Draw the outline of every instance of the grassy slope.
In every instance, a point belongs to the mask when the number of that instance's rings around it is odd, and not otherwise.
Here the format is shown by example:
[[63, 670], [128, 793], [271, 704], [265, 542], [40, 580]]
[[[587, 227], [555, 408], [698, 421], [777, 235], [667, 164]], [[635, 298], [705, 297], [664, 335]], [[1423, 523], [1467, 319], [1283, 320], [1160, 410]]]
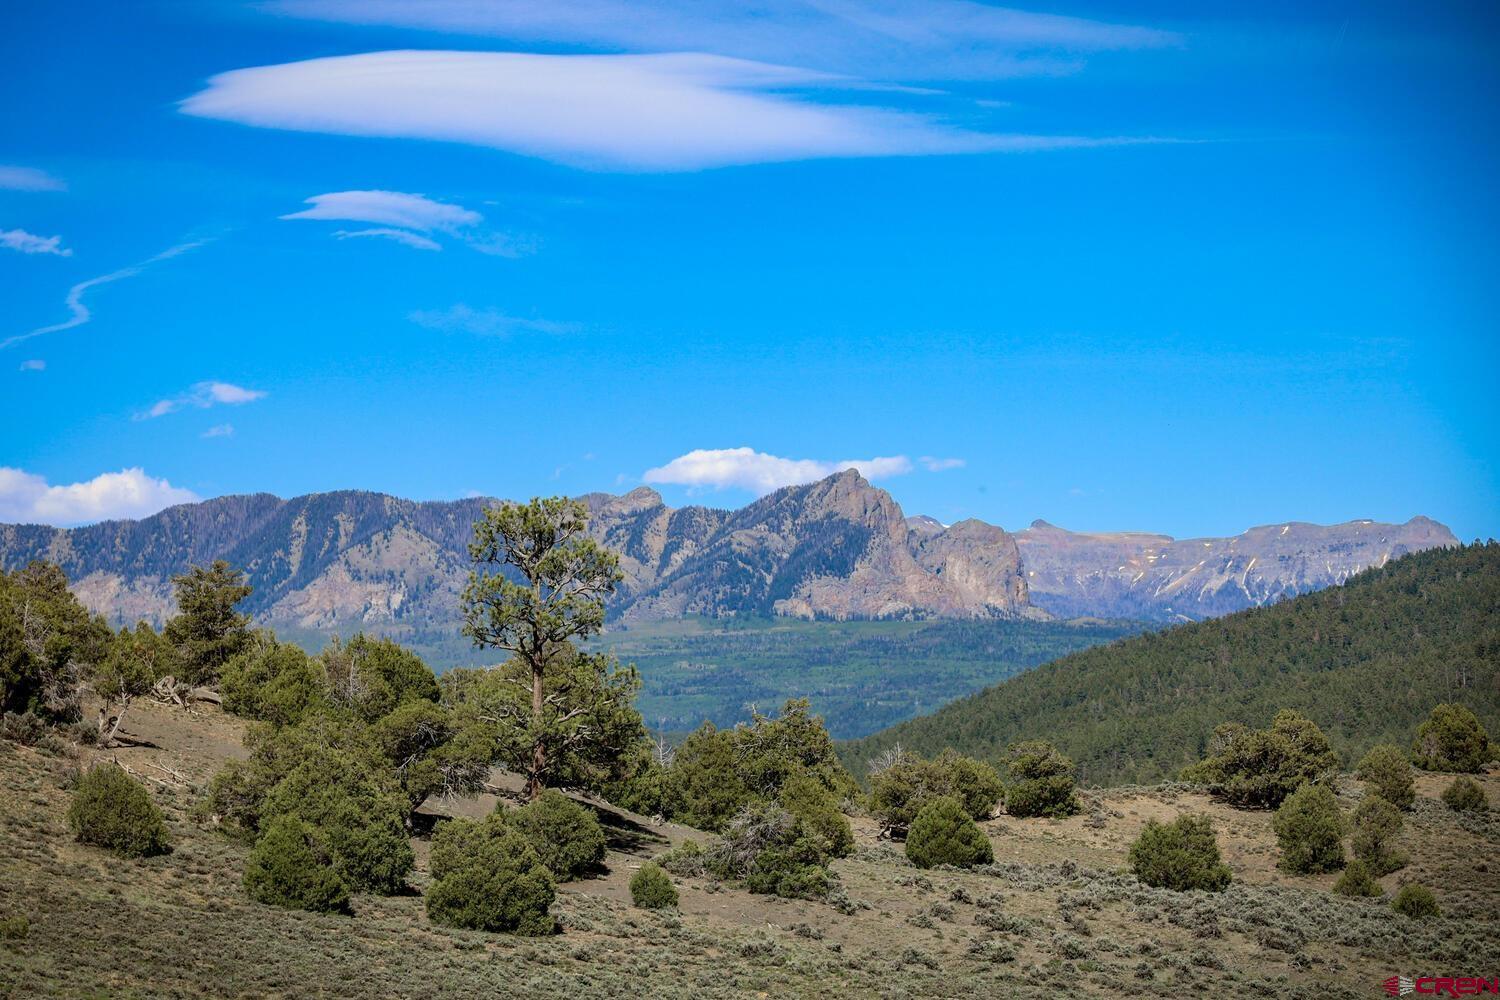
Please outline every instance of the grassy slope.
[[1198, 758], [1214, 725], [1229, 719], [1263, 726], [1279, 707], [1295, 708], [1319, 722], [1349, 763], [1375, 742], [1407, 743], [1416, 724], [1438, 701], [1461, 701], [1477, 713], [1492, 733], [1500, 733], [1500, 543], [1414, 554], [1354, 577], [1347, 584], [1260, 609], [1146, 635], [1078, 653], [842, 748], [846, 762], [855, 767], [894, 743], [927, 754], [951, 746], [976, 756], [995, 757], [1012, 740], [1045, 737], [1079, 762], [1082, 779], [1093, 784], [1155, 780]]
[[[251, 903], [239, 886], [246, 850], [191, 817], [195, 791], [239, 746], [243, 724], [216, 711], [134, 707], [131, 729], [157, 746], [50, 754], [0, 741], [0, 917], [25, 916], [30, 934], [0, 941], [0, 998], [91, 998], [308, 997], [437, 998], [488, 996], [592, 998], [889, 997], [1211, 996], [1364, 998], [1391, 972], [1476, 973], [1500, 965], [1500, 870], [1488, 862], [1500, 841], [1500, 816], [1459, 818], [1433, 800], [1448, 779], [1423, 775], [1400, 847], [1412, 855], [1411, 867], [1382, 880], [1387, 890], [1410, 878], [1434, 887], [1447, 914], [1441, 921], [1411, 921], [1376, 901], [1343, 900], [1327, 893], [1334, 876], [1292, 877], [1278, 871], [1267, 812], [1238, 812], [1181, 789], [1119, 789], [1089, 796], [1088, 813], [1063, 820], [997, 820], [984, 823], [999, 864], [977, 871], [916, 871], [862, 818], [854, 821], [859, 854], [834, 865], [848, 896], [865, 904], [847, 915], [824, 903], [774, 900], [700, 878], [680, 879], [681, 908], [673, 913], [648, 913], [630, 907], [624, 883], [653, 846], [629, 841], [610, 852], [607, 876], [565, 884], [554, 907], [564, 928], [552, 938], [529, 939], [448, 929], [428, 923], [419, 892], [426, 882], [419, 859], [412, 895], [355, 898], [353, 917], [297, 913]], [[164, 857], [126, 862], [72, 841], [64, 822], [70, 774], [108, 755], [144, 776], [167, 817], [176, 850]], [[1120, 873], [1128, 846], [1148, 819], [1167, 820], [1184, 812], [1211, 814], [1236, 883], [1221, 895], [1147, 889]], [[1500, 774], [1481, 778], [1492, 803], [1500, 803]], [[1359, 789], [1346, 781], [1344, 806], [1352, 806]], [[657, 828], [675, 841], [686, 831]]]

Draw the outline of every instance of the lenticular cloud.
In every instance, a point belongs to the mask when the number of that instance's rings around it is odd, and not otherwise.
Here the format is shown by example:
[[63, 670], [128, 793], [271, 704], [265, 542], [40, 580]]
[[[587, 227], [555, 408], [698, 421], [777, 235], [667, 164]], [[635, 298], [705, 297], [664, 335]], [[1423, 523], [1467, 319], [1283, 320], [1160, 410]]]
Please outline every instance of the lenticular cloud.
[[436, 201], [421, 195], [383, 190], [351, 190], [316, 195], [304, 200], [311, 207], [279, 217], [285, 220], [321, 220], [354, 221], [426, 232], [438, 231], [454, 234], [483, 222], [482, 214], [457, 205]]
[[841, 86], [839, 77], [795, 68], [705, 54], [577, 55], [439, 51], [388, 51], [236, 70], [214, 76], [206, 89], [180, 103], [183, 113], [262, 127], [363, 136], [450, 141], [490, 147], [592, 169], [662, 171], [814, 158], [944, 154], [1097, 145], [1113, 141], [1070, 137], [994, 135], [949, 128], [927, 117], [884, 108], [817, 103], [790, 93], [800, 88]]
[[990, 80], [1026, 75], [1054, 75], [1081, 69], [1080, 54], [1114, 50], [1154, 49], [1179, 45], [1183, 38], [1167, 30], [1006, 8], [972, 0], [674, 0], [569, 0], [560, 3], [529, 0], [263, 0], [259, 8], [283, 15], [347, 23], [386, 25], [454, 33], [469, 33], [551, 45], [570, 44], [597, 50], [639, 52], [702, 51], [772, 63], [790, 63], [870, 78], [931, 81], [963, 79]]

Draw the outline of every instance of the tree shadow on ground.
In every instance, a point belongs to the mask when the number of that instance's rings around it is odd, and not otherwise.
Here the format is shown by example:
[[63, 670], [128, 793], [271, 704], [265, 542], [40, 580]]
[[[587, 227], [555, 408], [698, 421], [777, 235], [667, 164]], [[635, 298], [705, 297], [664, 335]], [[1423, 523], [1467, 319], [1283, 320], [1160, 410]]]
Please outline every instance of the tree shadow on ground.
[[594, 812], [604, 832], [608, 849], [624, 853], [649, 856], [670, 845], [669, 839], [643, 823], [607, 805], [586, 801], [578, 802]]

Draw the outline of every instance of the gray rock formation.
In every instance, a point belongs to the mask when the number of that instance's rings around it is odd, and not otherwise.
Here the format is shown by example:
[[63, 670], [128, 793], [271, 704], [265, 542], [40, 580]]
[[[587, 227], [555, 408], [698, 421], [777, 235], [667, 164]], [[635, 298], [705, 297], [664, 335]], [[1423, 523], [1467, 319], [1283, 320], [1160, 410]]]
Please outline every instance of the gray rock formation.
[[1145, 533], [1082, 533], [1068, 531], [1039, 520], [1013, 537], [1020, 547], [1032, 603], [1059, 617], [1092, 616], [1167, 621], [1196, 620], [1221, 615], [1344, 582], [1352, 575], [1410, 552], [1457, 545], [1459, 540], [1443, 525], [1420, 515], [1400, 525], [1361, 520], [1326, 526], [1295, 522], [1256, 527], [1234, 537], [1181, 539]]
[[[591, 534], [619, 554], [625, 579], [611, 606], [611, 615], [623, 619], [761, 614], [832, 618], [965, 617], [1029, 614], [1016, 545], [1004, 531], [976, 522], [914, 534], [892, 498], [850, 470], [819, 482], [780, 490], [736, 512], [700, 507], [668, 508], [656, 492], [643, 486], [624, 495], [587, 494]], [[159, 624], [173, 612], [171, 575], [221, 557], [246, 570], [255, 591], [246, 605], [262, 623], [325, 631], [364, 628], [395, 634], [457, 633], [457, 602], [469, 569], [467, 547], [473, 522], [492, 499], [420, 503], [368, 492], [343, 491], [282, 500], [266, 494], [222, 498], [171, 508], [149, 518], [62, 529], [33, 525], [0, 525], [0, 567], [11, 569], [37, 557], [61, 563], [83, 602], [121, 624], [143, 619]]]

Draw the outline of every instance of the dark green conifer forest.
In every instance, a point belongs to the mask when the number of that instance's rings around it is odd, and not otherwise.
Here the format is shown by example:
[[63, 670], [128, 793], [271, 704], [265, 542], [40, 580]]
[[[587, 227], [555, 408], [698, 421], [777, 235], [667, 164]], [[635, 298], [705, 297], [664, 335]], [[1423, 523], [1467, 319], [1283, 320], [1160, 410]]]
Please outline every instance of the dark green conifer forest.
[[1490, 542], [1410, 555], [1354, 576], [1345, 584], [1262, 608], [1140, 636], [1076, 653], [869, 737], [841, 745], [841, 757], [858, 773], [868, 759], [897, 745], [927, 756], [946, 748], [993, 760], [1013, 741], [1044, 737], [1077, 762], [1080, 781], [1093, 786], [1169, 778], [1202, 757], [1214, 728], [1226, 720], [1263, 728], [1284, 707], [1314, 719], [1350, 768], [1376, 743], [1408, 744], [1415, 728], [1438, 701], [1468, 706], [1491, 732], [1500, 726], [1500, 543]]

